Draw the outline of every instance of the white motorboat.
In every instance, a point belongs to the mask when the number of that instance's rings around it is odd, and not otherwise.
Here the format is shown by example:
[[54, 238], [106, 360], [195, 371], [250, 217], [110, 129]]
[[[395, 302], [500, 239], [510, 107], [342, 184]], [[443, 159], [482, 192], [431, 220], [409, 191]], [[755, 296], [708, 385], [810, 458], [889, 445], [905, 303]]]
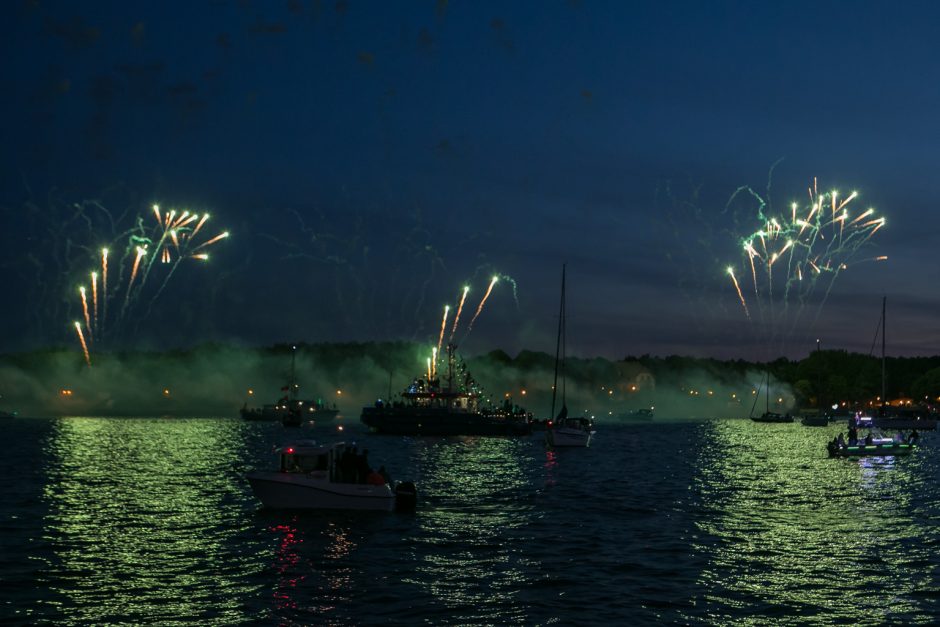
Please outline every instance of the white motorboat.
[[395, 483], [394, 489], [377, 471], [369, 471], [366, 459], [341, 442], [322, 446], [308, 439], [277, 448], [280, 464], [279, 470], [248, 473], [247, 478], [256, 496], [269, 509], [328, 509], [387, 510], [415, 506], [416, 494], [414, 484], [410, 482]]

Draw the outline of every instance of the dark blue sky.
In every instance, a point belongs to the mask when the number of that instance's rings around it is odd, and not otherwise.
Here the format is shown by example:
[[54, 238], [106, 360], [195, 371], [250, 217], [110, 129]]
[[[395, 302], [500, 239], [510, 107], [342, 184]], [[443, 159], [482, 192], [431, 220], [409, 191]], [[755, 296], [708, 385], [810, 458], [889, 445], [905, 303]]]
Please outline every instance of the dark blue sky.
[[[746, 320], [724, 268], [742, 260], [738, 239], [760, 228], [755, 209], [723, 210], [734, 189], [747, 184], [778, 207], [805, 200], [814, 176], [824, 189], [858, 190], [860, 207], [874, 206], [888, 221], [858, 258], [888, 255], [888, 261], [863, 263], [841, 274], [821, 307], [823, 289], [808, 294], [799, 320], [794, 302], [776, 322], [777, 349], [798, 357], [816, 346], [869, 351], [884, 295], [889, 296], [889, 354], [940, 353], [936, 202], [940, 182], [934, 172], [940, 136], [937, 25], [940, 12], [932, 3], [637, 3], [576, 1], [508, 2], [296, 2], [98, 3], [91, 7], [64, 2], [10, 2], [3, 8], [1, 266], [9, 297], [1, 318], [0, 346], [9, 351], [76, 341], [70, 323], [81, 316], [76, 288], [96, 262], [95, 252], [122, 232], [152, 204], [212, 212], [212, 234], [227, 228], [233, 237], [213, 247], [210, 263], [181, 265], [161, 295], [143, 294], [114, 345], [167, 346], [211, 340], [251, 342], [393, 339], [436, 340], [441, 310], [469, 280], [471, 314], [494, 272], [516, 279], [517, 300], [507, 280], [498, 284], [464, 347], [472, 353], [495, 348], [553, 350], [560, 265], [569, 267], [569, 342], [574, 353], [615, 357], [646, 352], [765, 358], [768, 329]], [[103, 211], [74, 206], [98, 199]]]

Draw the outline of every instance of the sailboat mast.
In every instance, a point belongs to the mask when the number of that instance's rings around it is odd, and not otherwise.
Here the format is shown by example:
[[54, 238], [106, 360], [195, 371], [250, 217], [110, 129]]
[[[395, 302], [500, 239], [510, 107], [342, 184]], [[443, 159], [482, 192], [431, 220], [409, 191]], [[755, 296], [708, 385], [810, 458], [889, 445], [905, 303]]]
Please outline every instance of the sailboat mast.
[[296, 393], [295, 370], [296, 348], [297, 348], [295, 344], [292, 348], [292, 356], [291, 369], [289, 398], [291, 402], [292, 401], [296, 400]]
[[882, 404], [882, 410], [886, 404], [886, 354], [885, 350], [886, 342], [886, 296], [883, 296], [882, 323], [882, 388], [881, 392]]
[[558, 329], [556, 341], [556, 354], [553, 385], [552, 390], [552, 403], [551, 407], [550, 418], [554, 420], [555, 414], [555, 410], [557, 391], [559, 364], [559, 358], [561, 347], [565, 297], [565, 266], [563, 263], [562, 274], [562, 286], [559, 310], [559, 316]]

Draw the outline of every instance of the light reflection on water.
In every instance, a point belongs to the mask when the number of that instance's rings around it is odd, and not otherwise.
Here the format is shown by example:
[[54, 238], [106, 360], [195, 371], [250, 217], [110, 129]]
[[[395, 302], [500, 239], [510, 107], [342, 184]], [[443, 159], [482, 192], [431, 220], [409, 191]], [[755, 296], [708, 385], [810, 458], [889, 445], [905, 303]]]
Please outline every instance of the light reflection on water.
[[760, 424], [739, 420], [637, 425], [602, 425], [590, 449], [546, 451], [540, 434], [527, 439], [418, 439], [372, 436], [352, 428], [346, 433], [397, 478], [417, 481], [420, 505], [415, 513], [261, 511], [243, 476], [250, 469], [271, 467], [273, 445], [295, 436], [334, 439], [326, 430], [285, 431], [280, 425], [215, 419], [67, 419], [10, 421], [0, 448], [0, 532], [0, 621], [78, 624], [184, 622], [202, 624], [662, 624], [827, 624], [928, 623], [934, 621], [940, 590], [940, 493], [937, 486], [937, 434], [926, 435], [923, 450], [905, 459], [828, 460], [823, 443], [839, 430]]
[[[826, 438], [832, 438], [839, 428], [808, 430], [802, 426], [754, 424], [743, 421], [715, 421], [702, 426], [702, 442], [695, 485], [700, 505], [707, 510], [696, 523], [708, 539], [695, 548], [710, 555], [708, 566], [701, 572], [699, 584], [705, 591], [703, 609], [710, 621], [752, 623], [771, 617], [779, 624], [830, 624], [836, 620], [854, 624], [880, 624], [886, 621], [908, 622], [922, 620], [936, 610], [923, 602], [922, 593], [936, 594], [937, 581], [923, 571], [924, 563], [913, 569], [909, 559], [918, 542], [936, 544], [936, 530], [912, 508], [912, 497], [924, 482], [926, 456], [903, 458], [830, 459], [821, 452]], [[936, 488], [932, 488], [934, 508], [936, 504]], [[929, 567], [936, 573], [936, 560]]]
[[[181, 616], [230, 621], [245, 619], [238, 595], [251, 593], [258, 587], [248, 577], [259, 568], [245, 558], [237, 543], [253, 541], [245, 536], [245, 512], [240, 491], [232, 478], [233, 461], [242, 456], [242, 446], [230, 430], [219, 430], [211, 420], [179, 420], [169, 429], [163, 420], [123, 420], [92, 418], [71, 418], [57, 421], [48, 437], [45, 453], [48, 481], [42, 492], [48, 506], [43, 535], [53, 552], [45, 567], [55, 604], [75, 623], [172, 619]], [[216, 590], [227, 590], [221, 598]]]

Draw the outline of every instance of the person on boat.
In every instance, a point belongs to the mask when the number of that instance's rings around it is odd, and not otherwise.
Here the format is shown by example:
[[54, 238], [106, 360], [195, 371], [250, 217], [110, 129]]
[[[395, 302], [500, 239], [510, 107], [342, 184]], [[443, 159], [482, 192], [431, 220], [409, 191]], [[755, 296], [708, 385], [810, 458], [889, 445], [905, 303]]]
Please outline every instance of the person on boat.
[[842, 432], [841, 434], [841, 431], [836, 439], [836, 444], [838, 448], [844, 448], [846, 445], [846, 443]]
[[919, 434], [916, 429], [913, 429], [910, 435], [909, 442], [911, 444], [916, 444], [919, 438]]
[[873, 445], [873, 437], [870, 431], [866, 436], [864, 440], [864, 445], [869, 446]]
[[379, 467], [378, 472], [383, 478], [384, 482], [392, 486], [392, 480], [390, 475], [387, 471], [383, 464], [382, 466]]
[[835, 457], [837, 448], [836, 439], [827, 442], [827, 450], [830, 457]]
[[853, 446], [857, 445], [858, 441], [858, 435], [857, 428], [853, 425], [851, 425], [848, 431], [848, 440], [849, 446]]
[[371, 472], [371, 469], [368, 462], [368, 450], [364, 449], [361, 455], [358, 455], [356, 461], [356, 483], [366, 483], [368, 477]]
[[381, 486], [386, 484], [386, 480], [378, 471], [374, 470], [370, 470], [369, 474], [367, 475], [365, 483], [370, 485]]

